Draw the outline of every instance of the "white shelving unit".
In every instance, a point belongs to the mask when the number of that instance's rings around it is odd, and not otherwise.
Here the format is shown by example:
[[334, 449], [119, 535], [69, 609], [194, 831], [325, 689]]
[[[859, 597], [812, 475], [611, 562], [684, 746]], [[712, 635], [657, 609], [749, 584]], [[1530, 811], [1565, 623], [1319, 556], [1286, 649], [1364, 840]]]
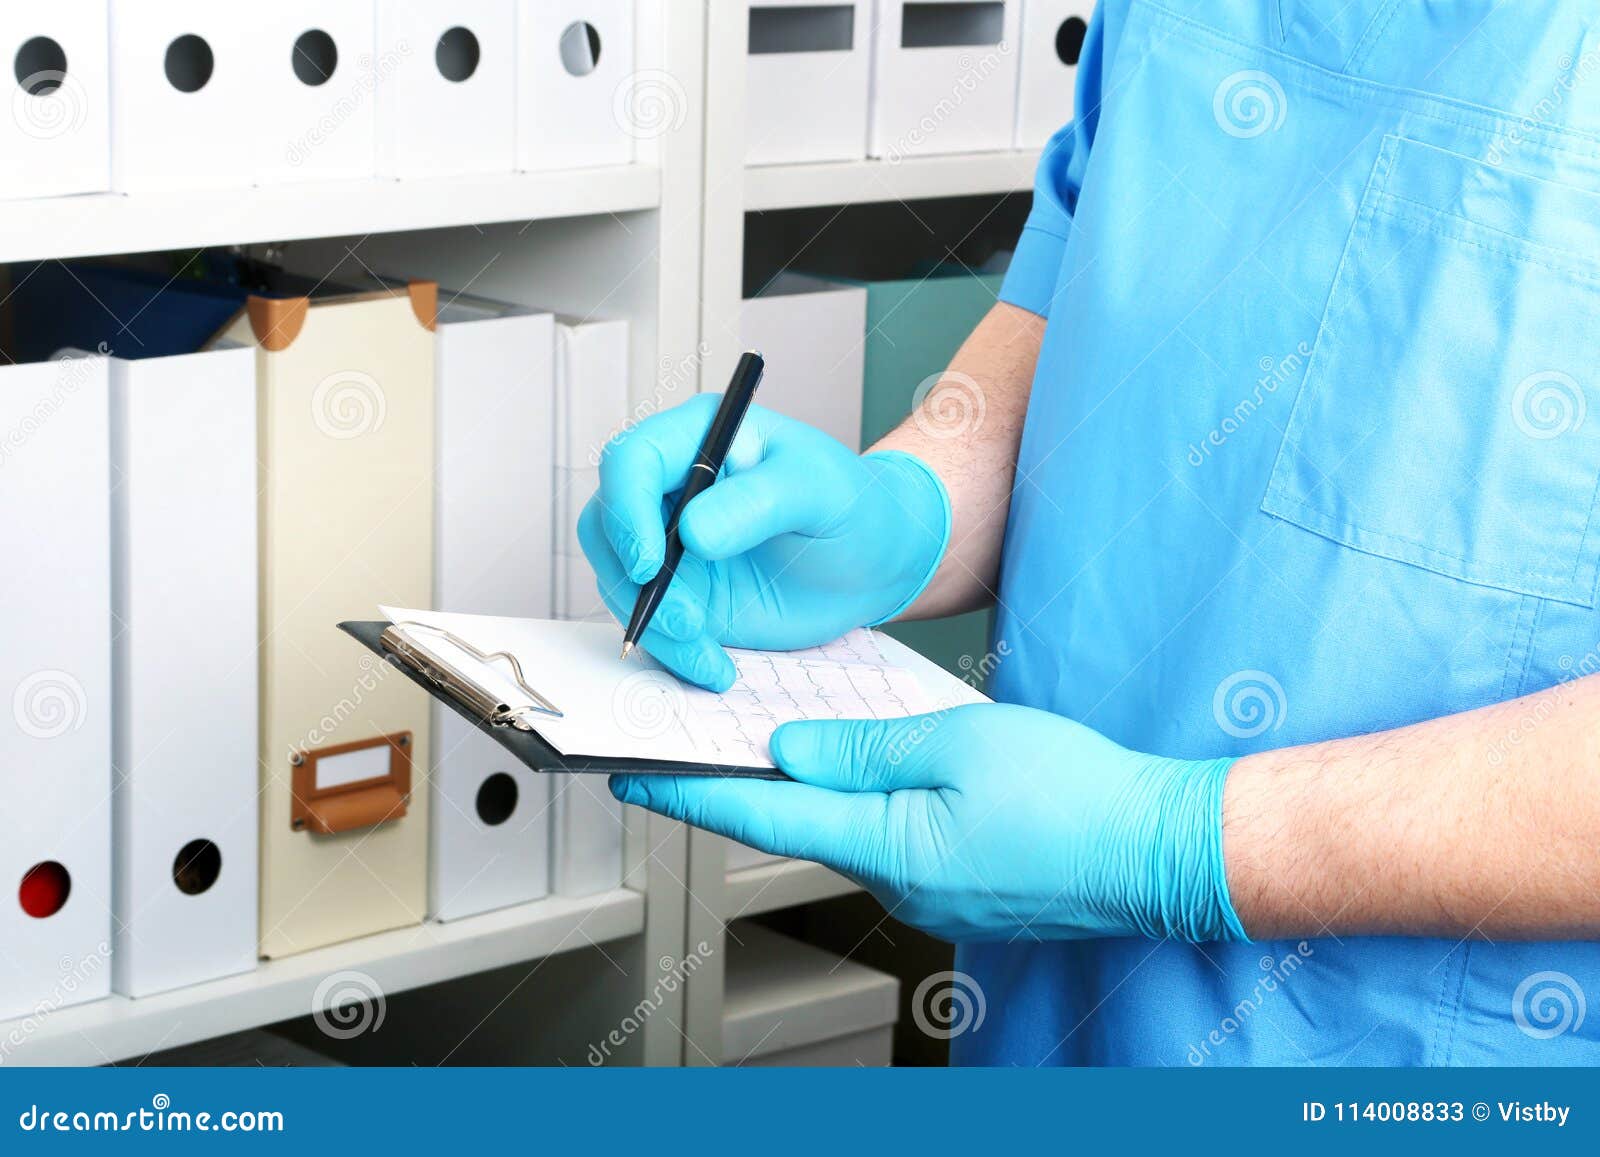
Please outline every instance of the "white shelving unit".
[[[281, 245], [288, 265], [334, 282], [372, 272], [439, 279], [442, 287], [575, 314], [628, 318], [633, 351], [629, 401], [643, 408], [669, 405], [697, 389], [703, 162], [701, 125], [706, 5], [693, 0], [638, 0], [636, 67], [644, 82], [660, 81], [662, 124], [641, 129], [635, 163], [615, 167], [403, 181], [364, 180], [201, 192], [86, 196], [7, 202], [0, 213], [0, 264], [255, 244]], [[682, 988], [659, 983], [685, 956], [687, 837], [683, 826], [628, 808], [623, 888], [585, 899], [555, 897], [447, 924], [425, 923], [263, 963], [254, 972], [139, 1000], [116, 997], [0, 1023], [0, 1062], [12, 1064], [100, 1064], [312, 1012], [317, 986], [339, 971], [360, 972], [385, 996], [510, 965], [604, 946], [605, 984], [535, 993], [544, 1006], [601, 1034], [650, 996], [657, 1006], [618, 1061], [663, 1065], [681, 1064]], [[517, 996], [524, 1009], [532, 981]]]
[[[740, 352], [739, 323], [743, 284], [746, 214], [1031, 191], [1040, 150], [1006, 150], [983, 153], [765, 166], [745, 166], [744, 94], [749, 23], [747, 2], [713, 3], [707, 28], [703, 219], [704, 249], [701, 294], [704, 389], [722, 389]], [[728, 921], [857, 892], [855, 885], [827, 868], [805, 861], [783, 860], [735, 870], [726, 867], [728, 840], [697, 830], [689, 837], [688, 943], [724, 944]], [[685, 1064], [707, 1064], [721, 1029], [724, 968], [720, 952], [696, 972], [687, 987]]]
[[730, 374], [741, 348], [738, 336], [746, 213], [1030, 191], [1041, 150], [1006, 150], [982, 153], [747, 167], [744, 162], [746, 127], [744, 114], [749, 14], [747, 2], [714, 3], [707, 26], [705, 79], [707, 104], [704, 146], [702, 332], [707, 351], [700, 376], [711, 388], [719, 390]]
[[661, 206], [660, 168], [643, 163], [612, 168], [407, 181], [371, 180], [197, 192], [127, 195], [107, 194], [7, 202], [0, 216], [0, 258], [8, 262], [284, 241], [317, 237], [390, 233], [410, 230], [652, 210]]
[[[579, 315], [628, 318], [633, 345], [630, 401], [640, 416], [668, 407], [701, 387], [721, 389], [737, 355], [746, 214], [1006, 193], [1029, 190], [1039, 153], [1027, 151], [748, 168], [744, 164], [744, 94], [748, 12], [742, 0], [639, 0], [638, 72], [667, 104], [662, 131], [639, 140], [639, 160], [620, 167], [409, 181], [371, 180], [207, 192], [88, 196], [6, 203], [0, 213], [0, 264], [255, 244], [281, 246], [290, 267], [337, 282], [341, 273], [433, 277], [443, 287]], [[262, 964], [255, 972], [140, 1000], [119, 997], [0, 1023], [0, 1060], [14, 1064], [98, 1064], [310, 1013], [319, 984], [340, 971], [362, 972], [386, 995], [600, 945], [628, 979], [593, 997], [561, 990], [539, 996], [598, 1033], [625, 1018], [645, 996], [656, 1003], [627, 1059], [658, 1065], [705, 1063], [720, 1050], [726, 924], [734, 919], [849, 894], [853, 884], [818, 864], [786, 860], [729, 871], [724, 840], [629, 808], [624, 888], [581, 900], [553, 898], [444, 925], [429, 922]], [[685, 983], [660, 984], [702, 941], [715, 947]]]
[[146, 1054], [327, 1009], [318, 987], [343, 972], [354, 975], [336, 989], [357, 996], [384, 996], [498, 967], [638, 935], [645, 930], [645, 895], [627, 888], [580, 899], [550, 898], [446, 924], [431, 923], [396, 930], [265, 963], [255, 971], [136, 1000], [119, 996], [0, 1023], [0, 1047], [7, 1063], [29, 1065], [96, 1065], [142, 1057]]
[[1011, 150], [987, 153], [880, 160], [750, 167], [744, 169], [744, 208], [749, 211], [759, 211], [1014, 192], [1031, 188], [1040, 150]]

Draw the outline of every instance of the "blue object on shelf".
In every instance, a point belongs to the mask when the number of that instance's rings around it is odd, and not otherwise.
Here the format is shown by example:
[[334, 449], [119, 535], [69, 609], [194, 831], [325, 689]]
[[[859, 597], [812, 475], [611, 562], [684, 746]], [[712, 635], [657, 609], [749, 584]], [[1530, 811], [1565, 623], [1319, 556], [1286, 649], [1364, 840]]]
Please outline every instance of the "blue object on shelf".
[[19, 362], [45, 361], [64, 348], [107, 352], [128, 360], [191, 353], [201, 349], [244, 305], [250, 290], [230, 282], [175, 279], [159, 273], [111, 265], [49, 261], [13, 267], [11, 310], [12, 357]]

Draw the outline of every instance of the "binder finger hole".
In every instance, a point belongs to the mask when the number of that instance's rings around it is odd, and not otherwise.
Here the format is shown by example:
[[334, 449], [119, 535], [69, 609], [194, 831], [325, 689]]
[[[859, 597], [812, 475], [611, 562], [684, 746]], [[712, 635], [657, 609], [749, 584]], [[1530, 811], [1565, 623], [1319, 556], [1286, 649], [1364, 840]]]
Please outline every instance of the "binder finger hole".
[[19, 889], [19, 902], [25, 913], [34, 918], [43, 919], [54, 915], [64, 907], [71, 892], [71, 877], [64, 865], [57, 861], [51, 860], [37, 863], [24, 874]]
[[1074, 68], [1079, 62], [1087, 31], [1086, 23], [1081, 17], [1073, 16], [1065, 20], [1058, 28], [1055, 39], [1055, 51], [1062, 64]]
[[334, 74], [338, 61], [337, 45], [331, 36], [321, 29], [311, 29], [304, 32], [295, 40], [292, 52], [292, 65], [295, 76], [307, 86], [316, 87], [326, 83]]
[[476, 71], [480, 62], [481, 53], [478, 37], [469, 29], [459, 25], [446, 31], [440, 38], [436, 47], [435, 60], [439, 73], [449, 81], [459, 83], [469, 79]]
[[496, 772], [487, 777], [480, 786], [476, 796], [476, 811], [481, 821], [488, 826], [497, 826], [509, 819], [514, 812], [518, 801], [519, 791], [515, 778], [504, 772]]
[[41, 36], [29, 39], [19, 48], [14, 59], [14, 75], [18, 84], [30, 97], [48, 96], [60, 87], [67, 71], [67, 57], [59, 43], [48, 37]]
[[567, 26], [560, 37], [559, 50], [563, 66], [568, 73], [574, 76], [586, 76], [594, 71], [600, 59], [601, 43], [599, 32], [591, 23], [578, 21]]
[[175, 885], [186, 895], [199, 895], [209, 890], [216, 882], [220, 875], [222, 860], [220, 850], [215, 843], [207, 839], [201, 838], [189, 841], [179, 851], [173, 863], [172, 873]]
[[902, 11], [901, 48], [937, 48], [997, 44], [1001, 41], [1005, 18], [1005, 5], [995, 0], [977, 0], [977, 2], [920, 2], [903, 4]]
[[214, 57], [211, 47], [204, 38], [194, 34], [184, 34], [171, 41], [165, 53], [164, 68], [167, 79], [174, 88], [183, 93], [194, 93], [203, 88], [211, 79], [214, 69]]

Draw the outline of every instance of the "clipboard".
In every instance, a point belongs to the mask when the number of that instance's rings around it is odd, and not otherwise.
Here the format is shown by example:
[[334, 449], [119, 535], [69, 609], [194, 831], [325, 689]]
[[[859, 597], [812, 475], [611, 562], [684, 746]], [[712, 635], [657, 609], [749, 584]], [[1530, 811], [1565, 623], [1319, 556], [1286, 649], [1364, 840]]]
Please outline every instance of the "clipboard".
[[[779, 780], [790, 778], [774, 768], [561, 753], [540, 736], [538, 718], [560, 714], [555, 701], [540, 692], [510, 656], [512, 678], [528, 693], [526, 701], [505, 704], [486, 694], [459, 670], [403, 644], [389, 621], [345, 621], [339, 628], [497, 743], [528, 768], [539, 773], [648, 774], [682, 775]], [[454, 645], [471, 653], [476, 649], [444, 631]], [[499, 655], [483, 656], [495, 660]]]

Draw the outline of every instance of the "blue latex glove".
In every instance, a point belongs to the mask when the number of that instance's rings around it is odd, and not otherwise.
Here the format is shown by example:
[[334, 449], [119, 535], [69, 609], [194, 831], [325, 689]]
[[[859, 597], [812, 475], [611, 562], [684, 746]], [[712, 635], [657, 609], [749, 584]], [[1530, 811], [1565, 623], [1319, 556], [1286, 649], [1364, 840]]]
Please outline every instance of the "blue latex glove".
[[1233, 760], [1185, 761], [1134, 753], [1072, 721], [1035, 709], [1009, 705], [974, 705], [902, 720], [790, 723], [776, 730], [770, 746], [775, 761], [795, 782], [615, 775], [611, 787], [618, 798], [737, 839], [763, 851], [821, 861], [867, 889], [898, 919], [948, 940], [1055, 939], [1138, 935], [1196, 941], [1247, 938], [1228, 897], [1222, 854], [1221, 812], [1224, 780]]
[[[930, 581], [949, 539], [951, 516], [948, 496], [933, 470], [913, 456], [896, 452], [859, 455], [819, 430], [753, 405], [732, 447], [723, 477], [686, 507], [679, 526], [687, 554], [640, 645], [682, 678], [717, 691], [732, 686], [735, 670], [722, 644], [783, 651], [828, 642], [859, 626], [886, 621], [903, 611]], [[702, 394], [641, 423], [609, 444], [601, 463], [599, 491], [579, 516], [579, 538], [610, 612], [626, 623], [641, 585], [655, 574], [664, 559], [666, 520], [721, 398]]]

